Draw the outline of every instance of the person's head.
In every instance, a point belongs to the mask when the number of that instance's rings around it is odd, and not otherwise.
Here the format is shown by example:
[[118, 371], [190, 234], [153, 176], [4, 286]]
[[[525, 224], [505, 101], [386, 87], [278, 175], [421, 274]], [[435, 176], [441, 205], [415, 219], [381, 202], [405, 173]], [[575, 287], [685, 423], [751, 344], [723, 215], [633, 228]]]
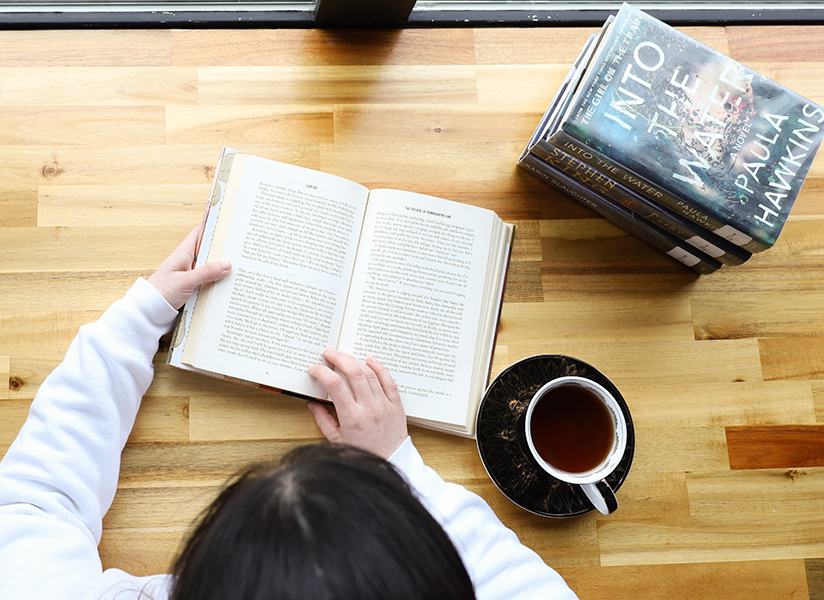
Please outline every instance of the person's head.
[[242, 472], [210, 505], [176, 559], [171, 572], [177, 577], [171, 597], [175, 600], [459, 600], [475, 598], [472, 583], [457, 552], [446, 533], [412, 493], [402, 476], [388, 463], [369, 453], [347, 446], [321, 445], [302, 446], [287, 454], [278, 466], [256, 465]]

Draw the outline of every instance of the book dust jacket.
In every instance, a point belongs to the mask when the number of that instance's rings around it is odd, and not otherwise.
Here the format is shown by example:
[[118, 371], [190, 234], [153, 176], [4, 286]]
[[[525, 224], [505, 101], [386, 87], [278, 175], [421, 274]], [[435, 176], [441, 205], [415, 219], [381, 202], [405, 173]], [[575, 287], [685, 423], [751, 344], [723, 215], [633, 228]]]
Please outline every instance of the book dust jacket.
[[822, 139], [824, 109], [784, 87], [625, 3], [585, 76], [563, 124], [564, 131], [692, 206], [713, 215], [751, 238], [756, 252], [774, 245], [812, 163]]

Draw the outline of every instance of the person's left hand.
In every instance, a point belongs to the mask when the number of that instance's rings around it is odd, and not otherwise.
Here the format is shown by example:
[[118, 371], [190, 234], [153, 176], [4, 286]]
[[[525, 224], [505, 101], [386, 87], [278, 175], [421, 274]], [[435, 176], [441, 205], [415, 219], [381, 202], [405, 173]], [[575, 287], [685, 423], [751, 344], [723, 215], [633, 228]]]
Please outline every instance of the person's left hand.
[[406, 418], [397, 385], [385, 367], [374, 358], [368, 358], [365, 363], [353, 356], [334, 349], [326, 349], [323, 357], [343, 373], [349, 383], [348, 387], [341, 377], [325, 365], [310, 366], [309, 374], [321, 382], [328, 391], [337, 413], [338, 421], [320, 402], [310, 402], [309, 407], [320, 430], [330, 442], [350, 444], [371, 452], [385, 459], [389, 458], [408, 436]]
[[231, 264], [226, 260], [205, 264], [193, 270], [192, 266], [197, 240], [201, 229], [200, 225], [193, 229], [184, 240], [147, 280], [160, 292], [170, 305], [176, 309], [182, 307], [197, 287], [204, 283], [217, 281], [222, 279], [231, 271]]

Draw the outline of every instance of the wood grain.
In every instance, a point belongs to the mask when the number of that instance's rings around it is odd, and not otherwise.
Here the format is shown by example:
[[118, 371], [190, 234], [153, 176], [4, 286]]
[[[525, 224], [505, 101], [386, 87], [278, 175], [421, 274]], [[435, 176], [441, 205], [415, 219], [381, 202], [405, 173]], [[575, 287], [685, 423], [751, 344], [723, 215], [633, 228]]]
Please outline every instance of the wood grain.
[[362, 32], [355, 30], [257, 30], [184, 30], [171, 32], [171, 63], [175, 66], [302, 66], [415, 65], [475, 65], [474, 31], [466, 29], [421, 30], [411, 29]]
[[[592, 513], [572, 520], [542, 518], [522, 510], [499, 491], [486, 474], [474, 441], [412, 427], [410, 433], [428, 465], [483, 497], [505, 524], [565, 577], [581, 599], [824, 599], [824, 316], [824, 156], [818, 156], [776, 246], [736, 267], [701, 277], [515, 166], [518, 156], [592, 28], [551, 27], [348, 31], [254, 29], [2, 31], [0, 40], [0, 345], [0, 421], [0, 453], [5, 453], [20, 429], [40, 385], [59, 362], [81, 324], [94, 320], [141, 276], [148, 276], [201, 218], [221, 145], [342, 176], [374, 188], [390, 186], [493, 209], [517, 228], [492, 375], [523, 357], [546, 353], [570, 355], [588, 361], [614, 381], [630, 408], [637, 440], [632, 467], [618, 494], [620, 509], [610, 517]], [[123, 453], [121, 480], [99, 544], [103, 563], [141, 575], [166, 571], [190, 523], [231, 476], [249, 462], [276, 461], [293, 447], [321, 437], [303, 401], [165, 367], [166, 337], [155, 359], [155, 376]], [[684, 27], [686, 32], [818, 102], [824, 102], [824, 37], [820, 26]]]
[[775, 425], [758, 427], [727, 427], [726, 434], [731, 469], [748, 469], [824, 467], [824, 425]]
[[580, 597], [595, 600], [629, 600], [639, 598], [650, 600], [698, 600], [709, 598], [716, 600], [733, 600], [744, 598], [755, 600], [806, 598], [807, 588], [805, 577], [804, 562], [799, 560], [756, 561], [637, 566], [624, 566], [593, 568], [580, 568], [575, 570], [577, 591]]

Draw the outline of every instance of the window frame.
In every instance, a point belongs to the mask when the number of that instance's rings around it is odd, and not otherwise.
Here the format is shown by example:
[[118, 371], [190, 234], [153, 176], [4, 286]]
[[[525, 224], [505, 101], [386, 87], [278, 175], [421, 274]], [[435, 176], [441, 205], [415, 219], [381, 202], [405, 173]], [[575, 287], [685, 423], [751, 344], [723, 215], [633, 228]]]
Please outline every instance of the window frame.
[[[447, 27], [518, 27], [599, 26], [621, 6], [619, 1], [591, 2], [557, 2], [557, 7], [548, 8], [546, 3], [523, 2], [516, 6], [493, 7], [489, 2], [435, 2], [423, 0], [413, 10], [414, 0], [319, 0], [314, 10], [309, 3], [270, 3], [268, 8], [238, 1], [236, 8], [229, 4], [208, 3], [190, 8], [171, 2], [165, 5], [176, 7], [170, 11], [155, 3], [134, 11], [122, 5], [108, 10], [100, 3], [90, 3], [88, 8], [56, 2], [37, 10], [28, 10], [29, 3], [0, 3], [0, 29], [65, 28], [229, 28], [257, 27], [286, 28], [406, 27], [410, 28]], [[759, 24], [802, 25], [824, 24], [824, 1], [787, 3], [783, 2], [679, 2], [668, 8], [665, 2], [647, 2], [640, 0], [634, 4], [659, 19], [674, 25], [736, 25]], [[376, 7], [381, 11], [377, 16], [368, 12]], [[351, 15], [370, 15], [358, 18]]]

